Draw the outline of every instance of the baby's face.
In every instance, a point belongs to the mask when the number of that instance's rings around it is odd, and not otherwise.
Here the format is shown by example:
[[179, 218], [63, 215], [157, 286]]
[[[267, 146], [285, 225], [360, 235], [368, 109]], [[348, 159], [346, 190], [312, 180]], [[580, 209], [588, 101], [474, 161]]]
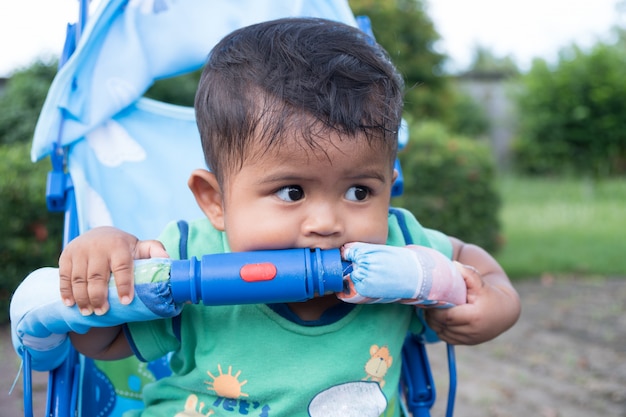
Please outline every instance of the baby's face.
[[388, 232], [387, 219], [394, 172], [388, 155], [368, 145], [366, 141], [342, 140], [334, 133], [321, 143], [323, 150], [312, 150], [291, 141], [264, 153], [254, 148], [249, 154], [254, 155], [246, 159], [241, 170], [228, 176], [223, 190], [224, 224], [231, 251], [241, 251], [296, 248], [336, 248], [345, 243], [356, 241], [385, 244]]

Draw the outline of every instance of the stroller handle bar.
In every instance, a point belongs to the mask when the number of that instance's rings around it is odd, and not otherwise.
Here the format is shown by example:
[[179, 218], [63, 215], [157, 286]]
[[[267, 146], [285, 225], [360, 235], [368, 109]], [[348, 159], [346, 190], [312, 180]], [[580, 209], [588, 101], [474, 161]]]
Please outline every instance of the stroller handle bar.
[[196, 303], [201, 302], [206, 305], [246, 304], [305, 301], [319, 295], [342, 291], [344, 271], [349, 271], [350, 263], [342, 262], [339, 249], [288, 249], [206, 255], [199, 260], [194, 257], [188, 260], [177, 260], [171, 262], [170, 281], [172, 296], [175, 303], [189, 302]]
[[342, 262], [339, 249], [287, 249], [278, 250], [205, 255], [200, 259], [174, 260], [163, 258], [135, 260], [135, 296], [129, 305], [122, 304], [115, 285], [115, 276], [111, 277], [109, 285], [109, 310], [103, 315], [82, 315], [76, 305], [69, 307], [64, 305], [59, 295], [59, 272], [57, 268], [41, 268], [31, 273], [20, 285], [13, 296], [10, 309], [12, 342], [15, 350], [22, 358], [28, 351], [32, 361], [32, 369], [39, 371], [54, 370], [64, 360], [70, 347], [68, 332], [86, 333], [91, 327], [110, 327], [132, 322], [177, 316], [186, 302], [216, 305], [292, 302], [305, 301], [319, 295], [343, 291], [343, 272], [349, 273], [350, 264]]
[[[400, 248], [355, 243], [347, 249], [349, 259], [357, 259], [355, 266], [343, 260], [339, 249], [311, 249], [305, 248], [213, 254], [185, 260], [174, 260], [167, 258], [153, 258], [134, 261], [134, 284], [135, 296], [130, 304], [122, 303], [116, 287], [115, 276], [111, 276], [108, 291], [109, 310], [101, 315], [91, 314], [83, 315], [77, 305], [67, 307], [59, 296], [60, 280], [58, 268], [42, 268], [33, 272], [23, 281], [15, 292], [10, 307], [12, 341], [15, 350], [22, 358], [27, 351], [32, 359], [32, 368], [38, 371], [54, 370], [64, 359], [70, 347], [68, 332], [85, 333], [94, 327], [111, 327], [133, 322], [146, 321], [177, 316], [187, 302], [209, 305], [264, 304], [306, 301], [317, 296], [335, 293], [346, 302], [399, 302], [425, 307], [446, 308], [463, 303], [466, 299], [464, 280], [455, 266], [441, 254], [429, 248]], [[364, 279], [370, 272], [375, 291], [382, 298], [367, 298], [372, 293]], [[382, 275], [385, 279], [385, 288], [376, 287]]]

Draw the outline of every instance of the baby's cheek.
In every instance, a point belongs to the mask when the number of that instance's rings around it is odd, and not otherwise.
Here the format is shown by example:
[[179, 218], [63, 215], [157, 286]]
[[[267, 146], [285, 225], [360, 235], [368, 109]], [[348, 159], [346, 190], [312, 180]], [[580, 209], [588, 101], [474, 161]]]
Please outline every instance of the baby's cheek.
[[230, 249], [234, 252], [252, 251], [259, 250], [267, 250], [284, 249], [296, 247], [296, 240], [288, 230], [295, 230], [277, 225], [269, 227], [258, 227], [262, 225], [258, 224], [241, 225], [245, 227], [238, 227], [230, 233], [227, 229], [227, 237]]
[[348, 223], [346, 229], [349, 233], [346, 234], [346, 242], [361, 242], [375, 244], [386, 244], [388, 236], [388, 207], [384, 211], [380, 209], [372, 210], [366, 213], [359, 213], [348, 216]]

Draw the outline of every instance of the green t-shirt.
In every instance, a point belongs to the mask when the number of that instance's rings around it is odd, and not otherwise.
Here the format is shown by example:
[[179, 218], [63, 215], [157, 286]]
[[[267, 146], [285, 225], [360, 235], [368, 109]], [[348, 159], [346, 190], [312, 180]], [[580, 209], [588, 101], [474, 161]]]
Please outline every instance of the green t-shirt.
[[[320, 417], [341, 416], [398, 416], [400, 412], [398, 393], [402, 345], [407, 332], [419, 333], [423, 327], [413, 307], [401, 304], [339, 305], [327, 319], [313, 325], [294, 322], [267, 305], [243, 305], [210, 307], [189, 304], [178, 318], [128, 324], [128, 335], [137, 355], [146, 360], [153, 360], [173, 351], [170, 362], [173, 374], [147, 386], [143, 392], [146, 409], [128, 415], [155, 416], [287, 416], [291, 417], [306, 416]], [[390, 210], [388, 245], [404, 245], [406, 241], [435, 248], [450, 256], [452, 251], [449, 239], [441, 233], [421, 227], [411, 214], [403, 210]], [[189, 257], [228, 251], [225, 236], [211, 227], [207, 219], [190, 223], [186, 250]], [[162, 240], [173, 259], [180, 256], [180, 231], [174, 223], [163, 232]]]

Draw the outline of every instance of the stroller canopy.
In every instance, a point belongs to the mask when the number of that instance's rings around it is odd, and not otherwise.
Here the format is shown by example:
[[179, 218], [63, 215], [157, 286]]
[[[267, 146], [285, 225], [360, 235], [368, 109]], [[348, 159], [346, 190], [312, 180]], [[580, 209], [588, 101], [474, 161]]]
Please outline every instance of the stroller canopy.
[[228, 33], [237, 28], [262, 21], [291, 16], [302, 16], [328, 18], [356, 26], [356, 22], [347, 2], [342, 0], [223, 0], [217, 1], [195, 0], [113, 0], [101, 2], [85, 28], [74, 53], [60, 70], [51, 87], [36, 127], [31, 155], [34, 162], [52, 152], [56, 144], [63, 146], [73, 143], [140, 98], [155, 80], [174, 76], [201, 68], [212, 46]]

